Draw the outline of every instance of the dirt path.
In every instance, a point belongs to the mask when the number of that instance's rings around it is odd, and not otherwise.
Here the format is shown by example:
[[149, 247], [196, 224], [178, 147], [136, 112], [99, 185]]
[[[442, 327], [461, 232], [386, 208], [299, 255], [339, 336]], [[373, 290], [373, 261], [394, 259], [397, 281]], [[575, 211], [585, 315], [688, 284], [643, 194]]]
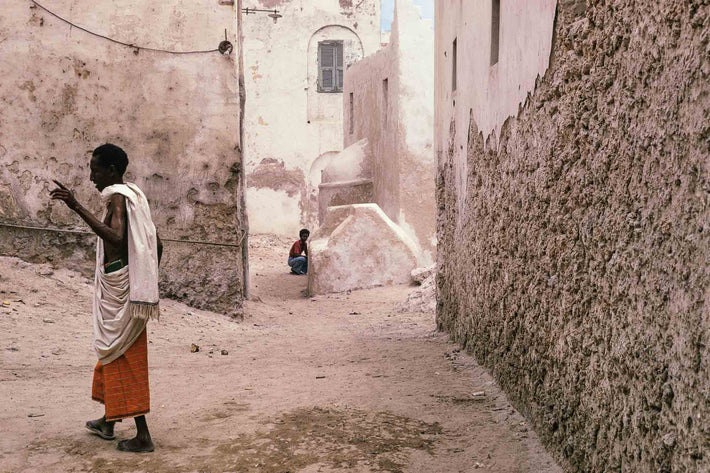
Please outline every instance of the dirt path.
[[[245, 320], [239, 324], [217, 314], [196, 310], [172, 301], [162, 301], [162, 322], [149, 325], [152, 407], [148, 420], [157, 448], [154, 454], [134, 455], [115, 451], [115, 442], [103, 441], [83, 430], [84, 420], [102, 416], [102, 407], [90, 400], [91, 376], [95, 358], [91, 348], [90, 297], [90, 282], [76, 273], [25, 263], [12, 258], [0, 258], [0, 299], [10, 304], [0, 306], [0, 432], [0, 472], [276, 472], [560, 472], [521, 416], [513, 410], [490, 377], [473, 360], [447, 341], [447, 335], [436, 332], [432, 314], [396, 312], [394, 306], [406, 298], [409, 287], [391, 287], [312, 299], [303, 297], [306, 278], [288, 275], [282, 253], [290, 242], [271, 236], [254, 236], [251, 257], [253, 293], [263, 302], [247, 302]], [[118, 438], [127, 438], [136, 432], [131, 421], [116, 425]], [[200, 345], [199, 353], [190, 353], [191, 342]]]

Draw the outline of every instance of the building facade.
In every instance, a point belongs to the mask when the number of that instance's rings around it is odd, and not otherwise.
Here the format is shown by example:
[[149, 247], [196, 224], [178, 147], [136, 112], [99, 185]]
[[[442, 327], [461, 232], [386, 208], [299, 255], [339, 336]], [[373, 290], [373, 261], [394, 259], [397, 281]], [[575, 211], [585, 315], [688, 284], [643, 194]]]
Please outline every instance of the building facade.
[[306, 2], [298, 0], [263, 0], [252, 3], [252, 8], [277, 8], [282, 16], [275, 24], [267, 15], [249, 15], [244, 17], [244, 50], [246, 91], [248, 98], [245, 110], [245, 146], [247, 177], [247, 198], [251, 232], [259, 233], [297, 234], [300, 227], [317, 225], [317, 190], [320, 183], [320, 172], [331, 157], [343, 148], [342, 120], [343, 112], [343, 76], [348, 67], [359, 59], [378, 50], [380, 46], [380, 1], [320, 0]]

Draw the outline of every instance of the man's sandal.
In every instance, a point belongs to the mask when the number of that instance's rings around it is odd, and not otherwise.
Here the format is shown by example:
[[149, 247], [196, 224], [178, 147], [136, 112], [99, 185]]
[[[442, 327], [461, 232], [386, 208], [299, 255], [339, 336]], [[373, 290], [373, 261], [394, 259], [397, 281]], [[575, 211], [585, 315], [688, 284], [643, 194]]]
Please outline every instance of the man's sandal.
[[118, 442], [117, 446], [117, 450], [121, 451], [137, 453], [144, 453], [153, 452], [155, 447], [151, 446], [137, 447], [139, 448], [127, 446], [130, 440], [123, 440]]
[[115, 440], [115, 434], [108, 435], [103, 432], [101, 428], [94, 424], [94, 421], [86, 421], [85, 427], [92, 433], [106, 440]]

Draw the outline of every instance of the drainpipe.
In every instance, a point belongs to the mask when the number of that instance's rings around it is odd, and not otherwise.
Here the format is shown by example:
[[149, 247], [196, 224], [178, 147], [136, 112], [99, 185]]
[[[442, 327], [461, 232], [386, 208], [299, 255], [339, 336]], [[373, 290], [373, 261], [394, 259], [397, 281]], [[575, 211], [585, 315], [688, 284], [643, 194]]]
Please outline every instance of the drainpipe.
[[250, 295], [249, 247], [249, 224], [246, 203], [246, 177], [244, 135], [244, 125], [246, 94], [244, 75], [243, 46], [244, 39], [242, 17], [242, 6], [243, 0], [237, 0], [237, 6], [236, 10], [237, 16], [238, 46], [238, 76], [240, 109], [239, 114], [239, 135], [240, 159], [240, 175], [241, 173], [240, 186], [241, 194], [239, 199], [240, 213], [240, 217], [244, 234], [241, 245], [243, 269], [243, 292], [244, 300], [248, 300]]

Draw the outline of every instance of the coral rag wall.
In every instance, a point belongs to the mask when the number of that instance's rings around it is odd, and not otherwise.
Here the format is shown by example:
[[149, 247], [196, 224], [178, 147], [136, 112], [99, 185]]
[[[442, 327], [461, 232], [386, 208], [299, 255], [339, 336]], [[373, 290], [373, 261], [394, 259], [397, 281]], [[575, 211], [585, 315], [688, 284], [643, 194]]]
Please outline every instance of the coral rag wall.
[[[451, 97], [450, 57], [453, 34], [469, 35], [477, 15], [488, 21], [491, 13], [459, 1], [437, 1], [437, 129], [439, 234], [438, 323], [493, 371], [515, 404], [534, 422], [538, 434], [566, 465], [569, 472], [704, 472], [709, 470], [710, 378], [708, 370], [710, 223], [708, 55], [708, 4], [700, 1], [559, 1], [556, 15], [512, 17], [513, 11], [501, 8], [500, 67], [523, 56], [531, 61], [521, 61], [521, 106], [512, 112], [507, 94], [484, 82], [466, 82], [492, 72], [486, 56], [478, 63], [486, 68], [475, 73], [470, 50], [476, 43], [486, 55], [490, 45], [490, 27], [478, 31], [478, 43], [459, 42], [458, 70], [474, 70], [473, 76], [458, 81], [458, 97]], [[473, 104], [490, 93], [496, 96], [483, 116]], [[555, 2], [537, 2], [544, 12]]]
[[[86, 229], [79, 218], [61, 204], [48, 200], [53, 178], [76, 190], [77, 198], [97, 214], [102, 212], [99, 196], [89, 179], [89, 160], [94, 147], [111, 141], [127, 150], [130, 162], [125, 179], [139, 184], [150, 200], [154, 219], [161, 237], [239, 243], [245, 229], [240, 216], [239, 198], [242, 192], [241, 154], [239, 143], [239, 92], [236, 51], [224, 56], [217, 52], [177, 55], [124, 47], [73, 28], [25, 0], [7, 3], [0, 19], [0, 62], [3, 76], [0, 95], [0, 221], [15, 224]], [[102, 5], [82, 0], [51, 1], [51, 10], [75, 23], [126, 43], [159, 49], [184, 50], [215, 49], [226, 34], [236, 46], [236, 7], [220, 5], [213, 0], [154, 2], [121, 0]], [[233, 314], [238, 313], [243, 295], [242, 257], [240, 248], [166, 243], [161, 279], [162, 293], [198, 306]], [[0, 252], [36, 261], [49, 261], [92, 271], [94, 237], [0, 227]]]
[[318, 42], [332, 40], [343, 41], [344, 68], [380, 47], [380, 0], [349, 1], [319, 0], [305, 2], [301, 0], [262, 0], [249, 5], [256, 8], [275, 8], [284, 16], [275, 23], [265, 14], [244, 15], [244, 56], [248, 99], [245, 112], [245, 150], [247, 162], [247, 198], [251, 232], [296, 235], [302, 226], [316, 226], [318, 213], [317, 192], [321, 172], [333, 155], [343, 149], [342, 126], [342, 93], [318, 93]]
[[[418, 246], [419, 265], [430, 265], [434, 260], [436, 241], [435, 181], [436, 165], [433, 147], [434, 93], [434, 35], [431, 22], [420, 19], [420, 10], [409, 0], [396, 0], [395, 14], [389, 46], [356, 63], [345, 72], [344, 95], [344, 142], [346, 147], [366, 138], [370, 149], [374, 199], [390, 219], [397, 223]], [[352, 108], [349, 102], [352, 94]]]

